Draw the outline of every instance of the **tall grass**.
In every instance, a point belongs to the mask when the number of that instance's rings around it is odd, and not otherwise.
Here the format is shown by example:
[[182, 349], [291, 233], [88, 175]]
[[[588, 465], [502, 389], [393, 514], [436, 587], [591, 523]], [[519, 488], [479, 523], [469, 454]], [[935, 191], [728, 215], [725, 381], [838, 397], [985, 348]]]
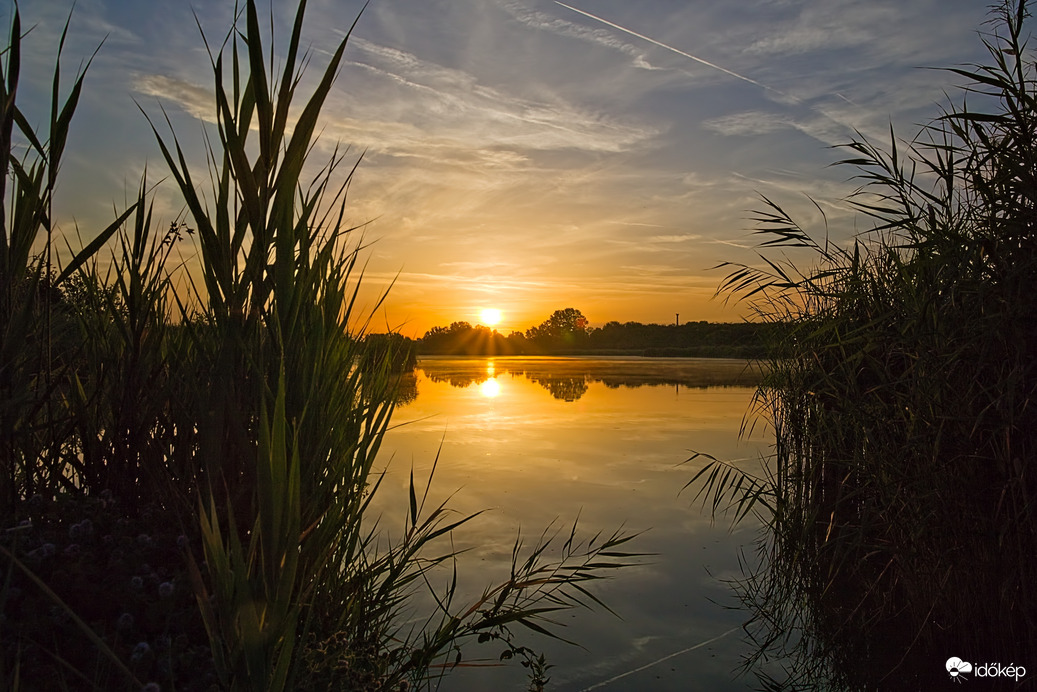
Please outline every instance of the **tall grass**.
[[[425, 492], [412, 480], [404, 537], [385, 547], [367, 515], [380, 480], [373, 465], [393, 409], [399, 357], [390, 344], [365, 340], [356, 306], [360, 250], [346, 225], [346, 191], [354, 170], [337, 149], [322, 166], [310, 163], [322, 108], [335, 80], [349, 36], [342, 39], [305, 99], [299, 93], [310, 56], [300, 50], [306, 2], [300, 2], [277, 74], [256, 4], [249, 0], [217, 49], [210, 45], [217, 132], [206, 141], [207, 170], [199, 176], [179, 139], [155, 116], [148, 121], [188, 213], [161, 232], [152, 212], [146, 175], [135, 203], [60, 269], [51, 266], [52, 226], [49, 213], [58, 164], [84, 77], [79, 75], [67, 100], [59, 104], [56, 71], [50, 136], [41, 142], [15, 104], [22, 30], [16, 12], [1, 82], [3, 181], [12, 185], [1, 215], [3, 360], [0, 366], [0, 480], [4, 573], [0, 684], [37, 688], [138, 689], [150, 681], [170, 689], [392, 689], [435, 685], [444, 672], [464, 661], [462, 643], [487, 642], [529, 667], [534, 688], [544, 683], [547, 663], [517, 638], [514, 626], [549, 635], [547, 615], [559, 609], [598, 603], [586, 587], [629, 561], [625, 536], [546, 535], [526, 551], [516, 542], [513, 574], [472, 603], [455, 603], [455, 580], [435, 597], [435, 608], [419, 625], [407, 624], [411, 596], [456, 557], [444, 540], [471, 517], [453, 517], [445, 506], [426, 507]], [[185, 235], [198, 238], [200, 270], [188, 293], [173, 290]], [[15, 126], [29, 145], [29, 160], [12, 156]]]
[[[10, 44], [5, 52], [6, 64], [0, 68], [0, 202], [3, 212], [0, 216], [0, 443], [0, 498], [4, 499], [0, 516], [8, 520], [18, 498], [41, 492], [55, 492], [71, 483], [70, 476], [81, 470], [71, 456], [62, 431], [66, 426], [57, 397], [59, 384], [66, 369], [71, 322], [51, 309], [73, 274], [111, 238], [135, 207], [128, 209], [75, 256], [59, 274], [55, 267], [51, 250], [57, 239], [53, 238], [52, 211], [54, 190], [72, 119], [82, 91], [83, 80], [91, 61], [76, 75], [70, 93], [62, 100], [60, 89], [61, 55], [68, 28], [67, 22], [61, 35], [52, 86], [49, 120], [45, 137], [34, 130], [17, 105], [21, 60], [21, 24], [17, 11], [12, 22]], [[25, 156], [18, 157], [13, 143], [20, 135], [25, 147]]]
[[[791, 657], [785, 674], [765, 678], [769, 687], [826, 686], [835, 689], [924, 689], [946, 683], [944, 662], [953, 655], [974, 662], [1030, 664], [1037, 647], [1037, 605], [1031, 585], [1037, 580], [1037, 488], [1033, 466], [1037, 449], [1037, 306], [1033, 289], [1037, 276], [1037, 99], [1033, 55], [1026, 42], [1027, 3], [1017, 0], [996, 7], [985, 42], [991, 61], [950, 71], [965, 80], [960, 102], [950, 104], [913, 142], [884, 150], [861, 138], [849, 144], [845, 164], [857, 167], [862, 185], [852, 201], [874, 226], [847, 246], [814, 239], [775, 203], [757, 216], [763, 241], [762, 267], [734, 264], [720, 290], [747, 299], [762, 318], [784, 326], [768, 361], [771, 373], [756, 397], [760, 413], [774, 426], [777, 440], [764, 477], [752, 477], [716, 460], [694, 479], [714, 511], [757, 512], [766, 520], [762, 567], [739, 584], [754, 614], [749, 628], [758, 640], [760, 661], [777, 652]], [[808, 266], [774, 255], [789, 247], [814, 255]]]

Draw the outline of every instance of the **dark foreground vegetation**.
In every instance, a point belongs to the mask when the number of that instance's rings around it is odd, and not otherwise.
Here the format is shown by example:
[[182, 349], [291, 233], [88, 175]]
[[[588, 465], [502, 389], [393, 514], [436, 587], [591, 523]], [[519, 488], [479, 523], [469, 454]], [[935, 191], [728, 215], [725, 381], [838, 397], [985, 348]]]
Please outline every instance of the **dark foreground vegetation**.
[[651, 357], [689, 357], [756, 358], [763, 356], [767, 334], [774, 332], [774, 325], [766, 322], [727, 323], [689, 322], [679, 325], [666, 325], [611, 321], [599, 328], [590, 327], [582, 312], [572, 307], [556, 311], [544, 322], [523, 332], [515, 331], [506, 336], [484, 326], [473, 326], [467, 322], [455, 322], [447, 327], [433, 327], [416, 344], [418, 353], [444, 355], [631, 355]]
[[[1017, 679], [971, 680], [984, 664], [1025, 667], [1027, 680], [1037, 674], [1037, 383], [1037, 89], [1034, 56], [1025, 39], [1026, 2], [1014, 0], [998, 8], [986, 39], [990, 62], [951, 71], [964, 80], [964, 99], [951, 105], [909, 144], [885, 151], [863, 140], [850, 143], [846, 163], [859, 169], [863, 187], [852, 201], [875, 222], [874, 229], [845, 247], [812, 238], [775, 204], [758, 216], [766, 248], [807, 250], [811, 259], [796, 264], [774, 258], [765, 269], [735, 265], [721, 289], [749, 297], [762, 317], [783, 325], [758, 398], [759, 413], [775, 426], [776, 446], [764, 477], [755, 477], [715, 460], [695, 480], [716, 511], [759, 512], [768, 526], [761, 548], [763, 566], [737, 585], [754, 616], [747, 627], [760, 645], [760, 661], [777, 652], [791, 657], [783, 675], [761, 668], [768, 689], [943, 689], [952, 676], [995, 689], [1014, 689]], [[971, 664], [973, 670], [954, 669], [953, 656]]]
[[[340, 155], [317, 167], [307, 166], [322, 105], [343, 59], [344, 38], [305, 102], [298, 105], [299, 69], [312, 57], [300, 53], [302, 2], [277, 76], [252, 0], [212, 57], [217, 123], [207, 139], [208, 183], [204, 196], [177, 138], [155, 123], [156, 140], [190, 216], [165, 225], [153, 220], [143, 178], [137, 201], [62, 267], [53, 252], [63, 242], [52, 227], [53, 196], [70, 123], [84, 84], [81, 73], [64, 100], [55, 69], [53, 106], [46, 134], [37, 133], [17, 105], [22, 28], [16, 11], [0, 77], [0, 503], [0, 690], [397, 690], [431, 687], [452, 667], [472, 660], [461, 644], [481, 642], [492, 661], [514, 658], [528, 668], [532, 688], [542, 687], [549, 664], [514, 638], [516, 625], [543, 633], [549, 612], [595, 601], [585, 587], [627, 561], [619, 534], [580, 541], [575, 529], [515, 547], [511, 573], [471, 602], [456, 603], [449, 532], [469, 520], [427, 502], [427, 491], [411, 481], [409, 498], [387, 539], [368, 510], [379, 480], [372, 465], [390, 417], [400, 358], [391, 340], [369, 344], [350, 326], [358, 273], [342, 220], [349, 173], [339, 176]], [[200, 268], [186, 293], [172, 291], [184, 237], [198, 238]], [[443, 584], [424, 616], [410, 597], [431, 584]]]

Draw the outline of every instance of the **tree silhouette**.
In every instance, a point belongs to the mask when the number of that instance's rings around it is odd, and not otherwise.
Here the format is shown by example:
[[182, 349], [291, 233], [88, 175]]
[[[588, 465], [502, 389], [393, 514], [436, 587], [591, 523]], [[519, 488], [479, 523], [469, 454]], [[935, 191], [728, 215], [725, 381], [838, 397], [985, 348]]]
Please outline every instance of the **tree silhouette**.
[[505, 354], [510, 352], [503, 336], [494, 330], [481, 325], [474, 326], [464, 321], [455, 321], [448, 327], [437, 326], [427, 331], [421, 341], [421, 350], [425, 353], [431, 353], [457, 355], [486, 355]]
[[587, 378], [583, 376], [565, 377], [538, 377], [526, 375], [532, 380], [549, 391], [553, 398], [569, 402], [573, 402], [581, 398], [588, 390]]
[[554, 312], [550, 317], [538, 326], [530, 328], [526, 334], [527, 339], [535, 342], [542, 347], [557, 348], [575, 347], [584, 344], [588, 333], [587, 329], [588, 319], [576, 308], [565, 308]]

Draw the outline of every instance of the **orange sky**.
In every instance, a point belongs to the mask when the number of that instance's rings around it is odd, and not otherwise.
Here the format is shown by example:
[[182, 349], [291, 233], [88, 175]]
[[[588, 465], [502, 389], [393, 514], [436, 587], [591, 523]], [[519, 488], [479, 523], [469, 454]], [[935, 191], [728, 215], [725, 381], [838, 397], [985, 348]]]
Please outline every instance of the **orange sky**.
[[[976, 33], [986, 16], [984, 4], [969, 0], [811, 0], [793, 3], [752, 0], [742, 3], [601, 0], [570, 4], [587, 15], [549, 0], [378, 0], [361, 17], [326, 109], [313, 161], [322, 162], [338, 142], [363, 159], [349, 190], [350, 223], [364, 224], [366, 304], [394, 281], [389, 297], [372, 319], [373, 330], [397, 329], [411, 337], [456, 320], [479, 322], [479, 311], [490, 306], [504, 312], [499, 331], [526, 330], [562, 307], [578, 307], [595, 327], [607, 321], [739, 320], [745, 309], [711, 297], [725, 272], [710, 269], [723, 261], [756, 263], [749, 214], [765, 195], [792, 209], [809, 229], [824, 234], [823, 220], [808, 195], [824, 210], [833, 241], [845, 240], [866, 227], [843, 200], [854, 189], [853, 170], [829, 167], [856, 130], [879, 144], [888, 140], [890, 121], [902, 137], [912, 137], [956, 83], [953, 74], [916, 68], [954, 65], [983, 59]], [[206, 179], [202, 130], [212, 128], [211, 69], [189, 5], [178, 0], [93, 0], [77, 4], [65, 50], [66, 74], [107, 38], [90, 69], [68, 146], [57, 202], [59, 228], [87, 239], [113, 218], [112, 209], [133, 194], [146, 164], [153, 181], [163, 177], [161, 157], [138, 104], [155, 117], [167, 113], [200, 179]], [[24, 3], [23, 26], [35, 26], [24, 48], [22, 101], [45, 113], [55, 46], [72, 2]], [[303, 41], [311, 50], [312, 75], [356, 17], [360, 1], [311, 2]], [[231, 3], [207, 3], [194, 8], [209, 37], [222, 37], [230, 23]], [[169, 180], [155, 190], [155, 217], [166, 224], [183, 209]], [[277, 40], [284, 41], [295, 4], [274, 0], [272, 12]], [[187, 240], [182, 249], [189, 265], [197, 250]]]

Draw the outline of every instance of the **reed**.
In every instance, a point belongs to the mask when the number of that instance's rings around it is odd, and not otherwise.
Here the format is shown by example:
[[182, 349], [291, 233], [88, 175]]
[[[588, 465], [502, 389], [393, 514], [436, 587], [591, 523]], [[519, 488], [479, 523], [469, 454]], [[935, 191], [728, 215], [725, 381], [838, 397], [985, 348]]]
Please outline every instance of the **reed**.
[[[68, 351], [70, 323], [52, 309], [77, 269], [94, 256], [135, 209], [127, 209], [58, 272], [53, 259], [52, 205], [57, 175], [68, 138], [70, 124], [82, 92], [82, 83], [92, 59], [77, 73], [69, 94], [62, 100], [60, 88], [61, 54], [69, 24], [62, 31], [53, 77], [51, 106], [46, 137], [41, 138], [16, 105], [21, 63], [21, 23], [17, 12], [13, 19], [5, 65], [0, 68], [0, 202], [0, 320], [0, 450], [0, 498], [4, 499], [0, 516], [8, 521], [18, 498], [41, 492], [56, 492], [68, 483], [68, 473], [79, 471], [58, 431], [65, 427], [58, 395], [58, 386], [67, 364], [62, 358]], [[13, 154], [15, 138], [23, 138], [27, 152], [20, 159]], [[37, 434], [40, 428], [50, 431], [47, 435]]]
[[[206, 141], [207, 171], [199, 177], [177, 136], [150, 117], [158, 146], [188, 211], [162, 231], [153, 218], [147, 176], [142, 177], [137, 200], [60, 269], [52, 266], [50, 208], [60, 158], [83, 82], [81, 73], [64, 103], [59, 100], [57, 67], [49, 138], [41, 142], [16, 105], [21, 33], [17, 10], [0, 82], [0, 153], [9, 190], [1, 216], [0, 502], [4, 629], [0, 631], [0, 680], [9, 687], [110, 689], [394, 689], [435, 686], [444, 673], [465, 661], [461, 644], [482, 642], [527, 665], [534, 688], [543, 684], [549, 664], [518, 639], [515, 626], [551, 636], [549, 613], [598, 603], [587, 587], [635, 557], [623, 549], [630, 536], [545, 536], [529, 549], [517, 541], [512, 575], [471, 603], [455, 603], [456, 580], [434, 596], [434, 609], [417, 625], [406, 623], [414, 593], [430, 586], [432, 571], [455, 563], [449, 532], [476, 517], [454, 517], [445, 505], [426, 507], [427, 489], [412, 482], [403, 538], [385, 546], [369, 511], [380, 480], [373, 465], [393, 410], [401, 360], [392, 340], [366, 340], [356, 305], [362, 248], [346, 224], [346, 191], [356, 166], [337, 149], [323, 165], [310, 163], [322, 108], [341, 65], [347, 34], [304, 99], [299, 92], [310, 56], [300, 50], [306, 3], [300, 1], [279, 73], [275, 73], [255, 1], [246, 0], [234, 27], [210, 54], [217, 119], [215, 137]], [[185, 235], [198, 238], [200, 273], [187, 291], [174, 291]], [[28, 159], [11, 156], [15, 128], [29, 144]]]
[[[765, 520], [761, 567], [737, 585], [753, 616], [748, 627], [760, 646], [753, 664], [777, 655], [788, 657], [784, 674], [761, 668], [767, 688], [922, 689], [945, 681], [944, 663], [951, 655], [981, 662], [1020, 663], [1037, 651], [1037, 604], [1032, 593], [1037, 545], [1033, 464], [1037, 450], [1034, 281], [1037, 277], [1037, 138], [1035, 67], [1025, 36], [1027, 2], [1018, 0], [996, 7], [985, 43], [990, 62], [951, 70], [965, 81], [960, 102], [952, 103], [907, 146], [894, 142], [888, 152], [860, 138], [846, 146], [851, 155], [840, 163], [858, 168], [861, 187], [850, 201], [873, 222], [872, 229], [845, 246], [813, 238], [770, 199], [759, 216], [762, 266], [732, 265], [720, 291], [747, 299], [761, 318], [782, 326], [767, 364], [770, 374], [755, 398], [759, 413], [773, 426], [777, 440], [763, 476], [754, 477], [713, 459], [693, 481], [714, 512], [757, 513]], [[774, 254], [791, 248], [812, 253], [813, 261], [796, 263]]]

